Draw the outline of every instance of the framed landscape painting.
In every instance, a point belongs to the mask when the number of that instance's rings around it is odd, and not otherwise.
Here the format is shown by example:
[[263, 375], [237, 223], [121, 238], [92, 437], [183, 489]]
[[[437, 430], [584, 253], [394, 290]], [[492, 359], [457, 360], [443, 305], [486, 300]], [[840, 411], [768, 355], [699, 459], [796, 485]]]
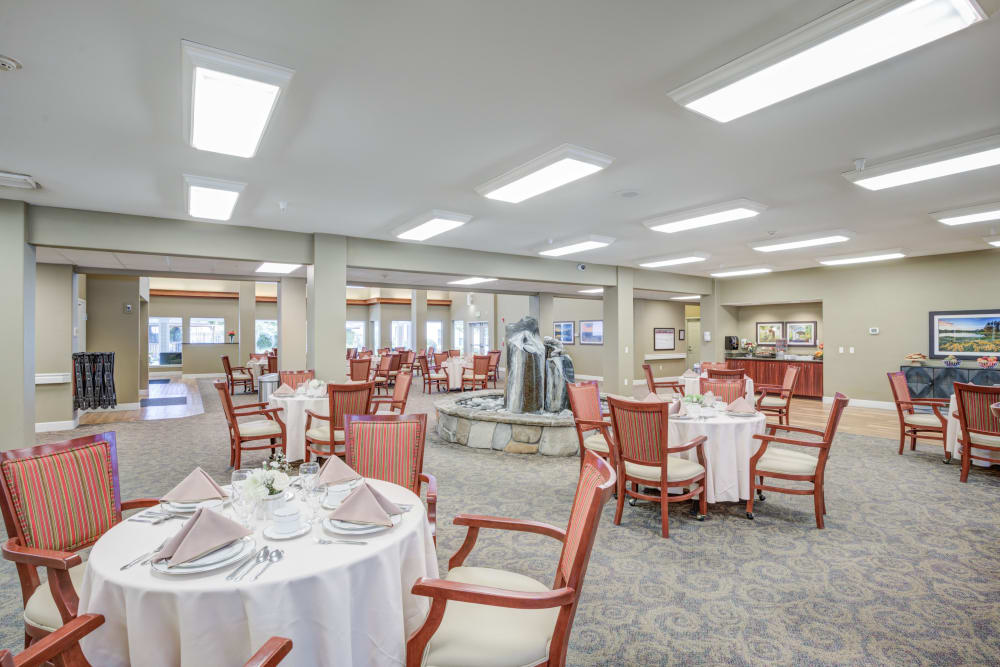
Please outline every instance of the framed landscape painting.
[[575, 330], [575, 321], [561, 321], [559, 322], [554, 322], [554, 338], [565, 345], [570, 345], [574, 344]]
[[784, 322], [756, 322], [756, 345], [775, 345], [777, 340], [783, 338], [784, 326]]
[[580, 344], [603, 345], [603, 320], [596, 320], [588, 321], [580, 320]]
[[788, 346], [816, 346], [817, 342], [817, 322], [813, 321], [789, 321], [785, 323], [785, 335]]
[[974, 359], [981, 356], [991, 356], [1000, 354], [1000, 309], [984, 309], [976, 311], [937, 311], [929, 313], [929, 345], [931, 358], [943, 358], [950, 355], [960, 358]]

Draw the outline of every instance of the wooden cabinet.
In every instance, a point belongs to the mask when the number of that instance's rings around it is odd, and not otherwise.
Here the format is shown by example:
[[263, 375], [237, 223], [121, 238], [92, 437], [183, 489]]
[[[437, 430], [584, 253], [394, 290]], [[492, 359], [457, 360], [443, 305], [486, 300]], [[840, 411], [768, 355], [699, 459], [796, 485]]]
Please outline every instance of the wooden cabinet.
[[798, 365], [801, 369], [794, 395], [798, 397], [813, 398], [821, 398], [823, 394], [823, 362], [750, 359], [749, 359], [728, 359], [727, 363], [730, 368], [744, 369], [755, 385], [767, 384], [781, 386], [786, 368], [790, 365]]

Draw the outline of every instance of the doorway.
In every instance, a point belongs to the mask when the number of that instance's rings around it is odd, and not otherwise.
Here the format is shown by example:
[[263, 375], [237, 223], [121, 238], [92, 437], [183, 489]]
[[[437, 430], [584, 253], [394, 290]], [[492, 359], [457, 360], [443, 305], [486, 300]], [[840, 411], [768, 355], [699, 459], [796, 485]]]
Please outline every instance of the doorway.
[[468, 326], [470, 342], [470, 352], [474, 355], [486, 355], [489, 351], [489, 322], [469, 322]]
[[700, 344], [701, 335], [700, 324], [700, 318], [686, 318], [686, 325], [685, 339], [686, 347], [686, 368], [694, 368], [694, 364], [699, 363], [701, 359]]

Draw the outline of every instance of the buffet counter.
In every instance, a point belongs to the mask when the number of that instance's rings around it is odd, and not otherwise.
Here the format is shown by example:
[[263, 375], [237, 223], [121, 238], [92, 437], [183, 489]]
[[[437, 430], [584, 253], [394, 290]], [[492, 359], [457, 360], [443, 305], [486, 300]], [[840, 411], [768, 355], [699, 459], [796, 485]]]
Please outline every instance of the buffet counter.
[[789, 365], [798, 365], [801, 369], [794, 396], [809, 398], [823, 398], [823, 366], [822, 359], [794, 360], [759, 357], [729, 357], [726, 359], [728, 367], [733, 368], [744, 369], [755, 385], [767, 384], [772, 385], [781, 385], [786, 370]]

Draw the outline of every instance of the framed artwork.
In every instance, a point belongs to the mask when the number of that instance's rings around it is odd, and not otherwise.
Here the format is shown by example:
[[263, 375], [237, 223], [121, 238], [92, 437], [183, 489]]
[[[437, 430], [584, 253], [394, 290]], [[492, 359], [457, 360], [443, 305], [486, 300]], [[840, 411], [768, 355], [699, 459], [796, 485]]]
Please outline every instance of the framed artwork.
[[603, 320], [580, 320], [580, 344], [599, 345], [603, 345]]
[[776, 341], [783, 338], [784, 322], [756, 322], [756, 345], [775, 345]]
[[1000, 308], [967, 311], [937, 311], [929, 313], [929, 345], [931, 358], [942, 358], [952, 355], [960, 359], [975, 359], [981, 356], [994, 356], [1000, 353]]
[[570, 345], [574, 344], [575, 332], [575, 321], [562, 321], [560, 322], [554, 322], [554, 338], [565, 345]]
[[654, 338], [654, 351], [668, 350], [672, 350], [676, 349], [675, 336], [675, 328], [654, 328], [653, 332]]
[[788, 346], [816, 346], [817, 342], [817, 322], [813, 321], [789, 321], [785, 323], [785, 335]]
[[680, 329], [679, 332], [678, 336], [679, 340], [684, 341], [685, 339], [685, 329]]

